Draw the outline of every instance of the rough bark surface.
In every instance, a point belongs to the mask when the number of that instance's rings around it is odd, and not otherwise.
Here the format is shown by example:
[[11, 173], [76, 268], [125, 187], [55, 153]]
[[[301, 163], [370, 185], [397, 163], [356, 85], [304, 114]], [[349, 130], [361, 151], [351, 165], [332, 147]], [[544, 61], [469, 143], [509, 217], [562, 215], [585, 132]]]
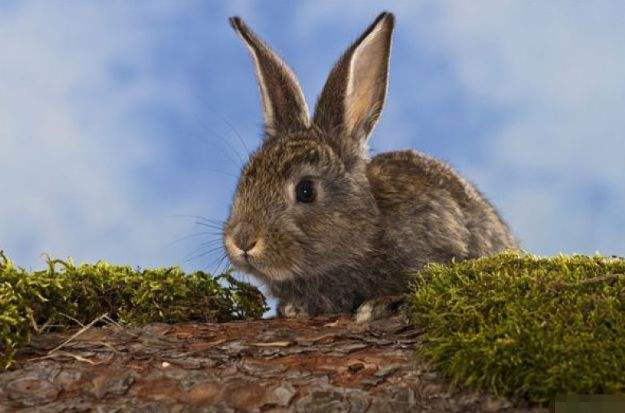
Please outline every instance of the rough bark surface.
[[112, 325], [90, 329], [56, 352], [48, 353], [73, 333], [39, 335], [19, 356], [14, 370], [0, 374], [0, 411], [35, 411], [58, 412], [79, 411], [222, 412], [257, 411], [336, 412], [474, 411], [528, 411], [527, 407], [513, 405], [510, 401], [449, 386], [444, 379], [415, 361], [414, 348], [420, 344], [420, 331], [409, 324], [405, 317], [399, 315], [392, 318], [359, 325], [347, 317], [339, 317], [292, 320], [277, 319], [216, 324], [153, 324], [138, 328], [123, 328]]

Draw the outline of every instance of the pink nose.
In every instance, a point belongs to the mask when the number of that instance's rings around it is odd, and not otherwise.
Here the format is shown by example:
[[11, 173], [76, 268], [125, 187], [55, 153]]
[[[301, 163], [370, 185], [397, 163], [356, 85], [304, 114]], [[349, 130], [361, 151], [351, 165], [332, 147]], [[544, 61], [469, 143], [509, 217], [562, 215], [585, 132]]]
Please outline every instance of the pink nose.
[[252, 250], [256, 244], [257, 241], [255, 240], [251, 241], [246, 245], [244, 246], [237, 246], [245, 253], [243, 254], [247, 254], [250, 250]]
[[253, 249], [257, 242], [257, 239], [253, 233], [250, 227], [239, 224], [235, 228], [233, 235], [233, 240], [235, 245], [246, 254], [252, 249]]

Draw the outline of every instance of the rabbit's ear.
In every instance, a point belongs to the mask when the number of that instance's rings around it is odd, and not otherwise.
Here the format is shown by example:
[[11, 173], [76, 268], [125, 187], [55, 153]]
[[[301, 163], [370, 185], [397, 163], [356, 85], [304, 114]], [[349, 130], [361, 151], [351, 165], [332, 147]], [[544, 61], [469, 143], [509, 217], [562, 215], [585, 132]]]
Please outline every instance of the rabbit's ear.
[[331, 71], [317, 103], [313, 123], [326, 132], [333, 135], [340, 134], [340, 139], [348, 141], [340, 142], [341, 147], [351, 146], [350, 151], [359, 150], [366, 150], [366, 139], [373, 128], [381, 112], [386, 94], [392, 33], [394, 26], [394, 17], [391, 13], [385, 12], [378, 16], [357, 41], [350, 46]]
[[266, 126], [269, 133], [307, 129], [310, 123], [308, 108], [300, 86], [293, 72], [274, 51], [253, 32], [247, 26], [240, 17], [233, 17], [229, 19], [230, 23], [246, 44], [254, 60], [262, 101]]

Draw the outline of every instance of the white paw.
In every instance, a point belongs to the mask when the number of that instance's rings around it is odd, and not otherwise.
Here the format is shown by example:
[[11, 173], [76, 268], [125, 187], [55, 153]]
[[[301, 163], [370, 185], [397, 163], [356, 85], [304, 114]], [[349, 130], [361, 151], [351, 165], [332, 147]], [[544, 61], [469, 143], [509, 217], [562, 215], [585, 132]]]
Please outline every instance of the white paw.
[[404, 301], [405, 297], [402, 295], [394, 295], [392, 296], [385, 296], [365, 301], [356, 311], [354, 318], [355, 322], [358, 324], [370, 322], [390, 317], [397, 312]]
[[354, 317], [357, 324], [365, 323], [373, 320], [374, 306], [371, 301], [368, 301], [359, 306]]
[[297, 318], [308, 317], [308, 314], [303, 308], [292, 303], [287, 303], [281, 307], [280, 313], [283, 317], [290, 318]]

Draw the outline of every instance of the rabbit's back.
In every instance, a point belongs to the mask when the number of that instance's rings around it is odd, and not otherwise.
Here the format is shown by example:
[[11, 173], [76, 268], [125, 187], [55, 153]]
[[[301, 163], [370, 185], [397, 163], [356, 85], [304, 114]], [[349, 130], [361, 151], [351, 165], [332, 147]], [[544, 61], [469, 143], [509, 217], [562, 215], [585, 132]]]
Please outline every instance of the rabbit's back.
[[495, 209], [476, 187], [462, 177], [448, 165], [436, 159], [412, 150], [382, 153], [372, 159], [367, 167], [367, 175], [371, 186], [371, 190], [380, 210], [386, 241], [395, 247], [402, 266], [419, 267], [428, 262], [447, 262], [453, 258], [462, 259], [491, 255], [506, 249], [517, 249], [517, 243], [506, 224]]

